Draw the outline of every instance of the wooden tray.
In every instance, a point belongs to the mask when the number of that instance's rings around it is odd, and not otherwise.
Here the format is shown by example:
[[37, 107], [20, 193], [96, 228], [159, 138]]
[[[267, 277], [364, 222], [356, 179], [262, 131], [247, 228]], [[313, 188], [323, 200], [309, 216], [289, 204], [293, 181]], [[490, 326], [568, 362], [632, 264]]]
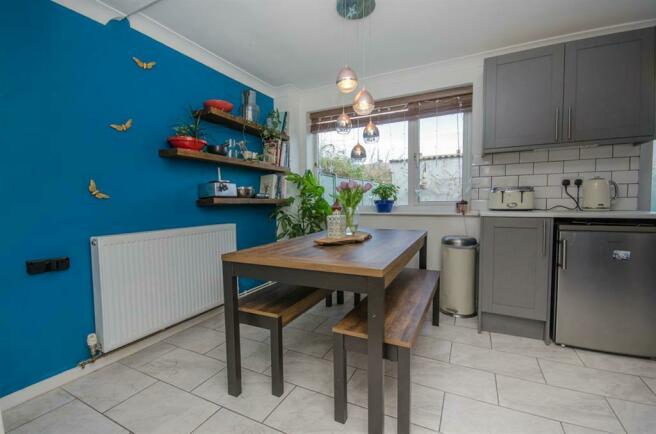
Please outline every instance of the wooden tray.
[[338, 237], [336, 238], [323, 237], [314, 240], [314, 243], [323, 246], [340, 245], [356, 243], [361, 243], [371, 238], [371, 234], [367, 232], [357, 231], [354, 235]]

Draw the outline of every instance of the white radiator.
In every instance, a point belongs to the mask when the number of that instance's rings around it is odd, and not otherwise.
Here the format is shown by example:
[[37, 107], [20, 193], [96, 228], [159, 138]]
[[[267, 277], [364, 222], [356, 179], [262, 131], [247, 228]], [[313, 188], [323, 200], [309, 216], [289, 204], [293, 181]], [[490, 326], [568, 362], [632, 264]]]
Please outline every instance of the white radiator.
[[96, 332], [104, 352], [115, 349], [217, 306], [223, 303], [223, 292], [221, 254], [236, 250], [236, 229], [234, 224], [224, 224], [96, 237], [91, 238], [91, 248]]

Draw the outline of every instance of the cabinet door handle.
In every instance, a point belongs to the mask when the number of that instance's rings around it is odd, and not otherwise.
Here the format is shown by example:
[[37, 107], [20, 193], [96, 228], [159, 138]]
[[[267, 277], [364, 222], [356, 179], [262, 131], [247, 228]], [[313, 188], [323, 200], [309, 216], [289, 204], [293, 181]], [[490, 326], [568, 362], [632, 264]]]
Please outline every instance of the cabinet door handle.
[[560, 116], [560, 107], [557, 107], [556, 109], [555, 122], [555, 142], [558, 142], [559, 140], [559, 136]]
[[543, 223], [543, 231], [542, 250], [542, 256], [547, 256], [547, 224], [545, 220]]
[[568, 140], [571, 140], [572, 136], [572, 127], [571, 123], [572, 121], [572, 110], [571, 106], [569, 107], [568, 108], [568, 129], [567, 136]]

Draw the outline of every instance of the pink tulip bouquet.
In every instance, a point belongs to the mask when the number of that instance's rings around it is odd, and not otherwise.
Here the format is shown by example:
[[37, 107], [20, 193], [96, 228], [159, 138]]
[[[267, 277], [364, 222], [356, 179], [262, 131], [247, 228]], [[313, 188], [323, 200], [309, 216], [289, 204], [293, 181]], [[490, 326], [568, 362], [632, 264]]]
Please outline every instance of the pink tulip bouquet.
[[342, 206], [346, 221], [347, 235], [353, 235], [357, 230], [358, 223], [356, 216], [357, 208], [363, 198], [364, 194], [372, 189], [372, 184], [366, 183], [363, 185], [354, 181], [342, 181], [336, 188], [337, 193], [336, 198]]

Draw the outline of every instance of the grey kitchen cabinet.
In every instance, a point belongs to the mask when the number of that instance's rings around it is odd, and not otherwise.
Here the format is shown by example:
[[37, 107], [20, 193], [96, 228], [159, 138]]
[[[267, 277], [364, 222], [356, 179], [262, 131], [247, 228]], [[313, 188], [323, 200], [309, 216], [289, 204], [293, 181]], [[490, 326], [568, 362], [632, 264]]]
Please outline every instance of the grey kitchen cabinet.
[[560, 129], [562, 106], [564, 45], [556, 45], [485, 59], [484, 96], [484, 140], [486, 150], [498, 149], [521, 146], [528, 144], [551, 144], [559, 141], [562, 135]]
[[653, 139], [655, 131], [655, 62], [654, 47], [656, 40], [654, 27], [569, 42], [486, 59], [484, 73], [484, 153], [531, 149], [548, 146], [563, 146], [591, 143], [638, 143]]
[[479, 269], [479, 300], [480, 328], [484, 330], [514, 334], [530, 337], [548, 339], [553, 239], [553, 219], [547, 218], [483, 217], [480, 248]]
[[655, 35], [654, 28], [637, 30], [566, 43], [565, 48], [564, 112], [566, 117], [564, 124], [565, 140], [577, 142], [594, 140], [632, 137], [648, 139], [654, 132], [654, 103], [655, 99], [654, 76], [654, 51]]

